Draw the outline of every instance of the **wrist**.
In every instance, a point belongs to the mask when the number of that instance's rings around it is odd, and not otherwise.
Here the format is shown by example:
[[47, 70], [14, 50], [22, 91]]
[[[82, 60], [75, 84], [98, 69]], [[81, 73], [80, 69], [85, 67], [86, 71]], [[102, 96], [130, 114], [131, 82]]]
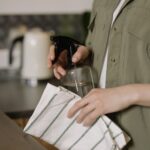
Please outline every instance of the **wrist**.
[[130, 85], [128, 85], [124, 86], [128, 89], [127, 91], [129, 92], [126, 92], [130, 94], [127, 94], [128, 96], [127, 100], [128, 98], [128, 102], [130, 106], [133, 105], [138, 105], [140, 98], [138, 87], [138, 85], [134, 84]]
[[116, 88], [118, 89], [118, 93], [121, 93], [118, 95], [122, 96], [120, 97], [122, 100], [122, 106], [123, 104], [125, 108], [128, 107], [133, 106], [131, 105], [136, 105], [138, 100], [138, 98], [139, 96], [137, 91], [134, 85], [133, 84], [131, 85], [126, 85]]

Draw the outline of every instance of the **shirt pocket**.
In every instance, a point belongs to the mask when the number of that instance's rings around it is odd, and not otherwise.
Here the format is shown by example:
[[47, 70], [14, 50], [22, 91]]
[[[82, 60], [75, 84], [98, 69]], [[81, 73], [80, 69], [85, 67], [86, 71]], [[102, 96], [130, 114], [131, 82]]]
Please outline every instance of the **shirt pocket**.
[[134, 7], [133, 9], [132, 7], [132, 11], [129, 15], [128, 23], [127, 27], [127, 31], [130, 36], [135, 39], [136, 39], [134, 44], [136, 44], [138, 45], [134, 47], [138, 48], [136, 50], [136, 52], [140, 51], [141, 53], [141, 55], [145, 56], [145, 61], [146, 59], [149, 64], [150, 62], [150, 10], [149, 10], [145, 8], [138, 7]]
[[127, 19], [124, 25], [125, 33], [122, 34], [126, 35], [124, 39], [124, 57], [125, 55], [124, 64], [124, 78], [125, 82], [123, 83], [150, 83], [150, 11], [145, 9], [145, 8], [136, 7], [134, 8], [130, 9], [127, 15], [128, 15], [126, 19]]
[[150, 10], [146, 8], [137, 7], [133, 7], [129, 9], [131, 10], [129, 14], [127, 15], [129, 16], [128, 19], [127, 23], [128, 21], [127, 28], [128, 32], [140, 39], [148, 43], [150, 42]]
[[124, 63], [124, 67], [121, 68], [124, 68], [124, 77], [125, 83], [150, 83], [150, 44], [144, 40], [138, 37], [137, 36], [137, 35], [131, 33], [127, 33], [127, 37], [125, 43], [124, 49], [125, 53], [124, 58], [125, 56]]

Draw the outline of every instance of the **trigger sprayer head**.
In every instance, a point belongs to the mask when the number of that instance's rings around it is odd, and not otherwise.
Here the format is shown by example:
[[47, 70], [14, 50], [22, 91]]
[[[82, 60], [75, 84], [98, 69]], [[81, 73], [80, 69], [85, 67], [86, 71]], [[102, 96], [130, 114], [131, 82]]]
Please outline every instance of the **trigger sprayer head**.
[[74, 54], [79, 46], [80, 45], [84, 45], [80, 43], [80, 42], [69, 37], [63, 36], [51, 36], [51, 38], [50, 38], [53, 43], [55, 46], [55, 61], [54, 59], [53, 64], [57, 61], [59, 56], [60, 56], [61, 52], [63, 52], [65, 49], [67, 52], [67, 62], [66, 67], [71, 68], [73, 66], [72, 59], [73, 54]]

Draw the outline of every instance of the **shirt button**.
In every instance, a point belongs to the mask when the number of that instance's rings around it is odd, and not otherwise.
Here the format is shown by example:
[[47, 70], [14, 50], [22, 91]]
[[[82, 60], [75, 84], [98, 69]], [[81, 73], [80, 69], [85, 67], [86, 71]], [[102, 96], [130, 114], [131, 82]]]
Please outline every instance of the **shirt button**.
[[114, 27], [114, 31], [117, 31], [117, 29], [118, 28]]
[[111, 62], [115, 63], [116, 61], [116, 59], [115, 58], [111, 58]]

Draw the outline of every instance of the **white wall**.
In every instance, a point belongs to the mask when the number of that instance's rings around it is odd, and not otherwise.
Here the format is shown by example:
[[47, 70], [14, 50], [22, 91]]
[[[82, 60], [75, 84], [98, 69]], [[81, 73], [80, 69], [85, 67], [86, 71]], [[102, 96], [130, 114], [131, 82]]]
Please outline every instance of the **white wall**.
[[56, 14], [77, 13], [81, 13], [87, 10], [90, 10], [92, 6], [92, 1], [94, 0], [0, 0], [0, 15], [9, 14], [48, 14]]

